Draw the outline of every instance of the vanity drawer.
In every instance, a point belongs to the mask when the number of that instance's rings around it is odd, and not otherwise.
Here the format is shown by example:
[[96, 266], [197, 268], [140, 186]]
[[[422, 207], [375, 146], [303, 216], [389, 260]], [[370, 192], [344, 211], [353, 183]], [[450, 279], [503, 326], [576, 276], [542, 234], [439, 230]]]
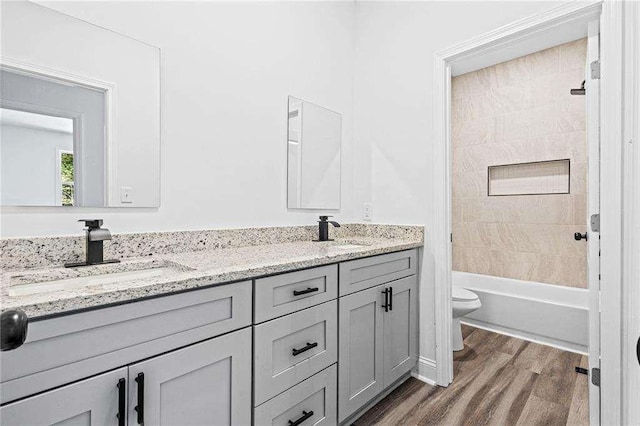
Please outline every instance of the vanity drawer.
[[349, 261], [341, 263], [339, 267], [339, 273], [340, 285], [339, 294], [342, 296], [372, 287], [381, 284], [416, 274], [417, 268], [417, 254], [415, 249], [381, 255]]
[[255, 326], [254, 333], [254, 404], [258, 405], [327, 367], [337, 361], [337, 299], [302, 311]]
[[337, 424], [337, 397], [336, 393], [337, 367], [335, 364], [258, 407], [254, 411], [254, 425], [259, 426], [291, 426], [291, 424], [297, 424], [301, 426], [332, 426]]
[[255, 322], [259, 323], [319, 304], [337, 298], [338, 265], [328, 265], [259, 279], [255, 280]]
[[77, 380], [250, 325], [251, 321], [252, 285], [250, 281], [245, 281], [93, 310], [30, 323], [26, 343], [17, 349], [0, 353], [1, 373], [0, 395], [2, 403], [10, 401]]

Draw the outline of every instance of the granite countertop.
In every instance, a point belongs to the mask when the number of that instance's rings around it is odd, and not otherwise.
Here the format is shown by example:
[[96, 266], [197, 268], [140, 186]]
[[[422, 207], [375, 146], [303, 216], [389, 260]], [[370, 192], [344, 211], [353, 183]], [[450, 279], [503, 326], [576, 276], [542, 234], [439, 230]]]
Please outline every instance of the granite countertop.
[[[0, 285], [1, 310], [16, 308], [23, 310], [31, 319], [48, 317], [101, 306], [128, 302], [142, 298], [237, 281], [306, 268], [419, 247], [423, 245], [422, 239], [412, 238], [379, 238], [359, 237], [319, 243], [307, 241], [228, 248], [124, 259], [121, 263], [77, 268], [50, 267], [2, 273]], [[51, 290], [46, 281], [93, 276], [91, 285], [81, 285], [68, 281], [64, 288]], [[141, 276], [113, 283], [114, 272], [153, 271], [153, 276]], [[29, 288], [40, 287], [38, 291], [29, 290]]]

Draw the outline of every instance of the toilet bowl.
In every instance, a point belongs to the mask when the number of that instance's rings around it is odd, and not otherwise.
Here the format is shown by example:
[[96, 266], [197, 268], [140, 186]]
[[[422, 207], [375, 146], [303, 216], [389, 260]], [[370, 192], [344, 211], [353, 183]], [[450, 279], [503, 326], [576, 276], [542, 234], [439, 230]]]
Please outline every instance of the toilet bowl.
[[481, 304], [478, 295], [462, 287], [452, 286], [452, 309], [453, 313], [452, 334], [452, 346], [454, 351], [460, 351], [464, 349], [460, 320], [460, 318], [480, 308]]

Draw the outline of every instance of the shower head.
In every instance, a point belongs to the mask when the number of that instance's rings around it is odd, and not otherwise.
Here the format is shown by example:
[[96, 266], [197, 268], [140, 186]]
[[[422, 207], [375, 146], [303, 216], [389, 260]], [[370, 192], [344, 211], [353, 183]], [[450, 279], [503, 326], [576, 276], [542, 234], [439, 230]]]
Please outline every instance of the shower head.
[[571, 95], [585, 95], [586, 91], [585, 86], [586, 81], [583, 81], [580, 89], [571, 89], [570, 91]]

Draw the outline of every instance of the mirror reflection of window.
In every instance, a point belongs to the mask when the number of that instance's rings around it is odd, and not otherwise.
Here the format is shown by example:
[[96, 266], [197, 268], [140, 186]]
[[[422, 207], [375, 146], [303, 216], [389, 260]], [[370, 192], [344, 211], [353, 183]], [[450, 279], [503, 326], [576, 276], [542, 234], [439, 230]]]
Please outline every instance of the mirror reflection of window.
[[[1, 196], [3, 205], [33, 205], [52, 206], [73, 205], [74, 169], [73, 171], [74, 127], [72, 119], [6, 108], [0, 108], [0, 150]], [[65, 192], [68, 197], [62, 197]]]
[[61, 184], [59, 188], [60, 192], [61, 206], [74, 206], [74, 173], [73, 152], [65, 151], [60, 151], [60, 176]]
[[[106, 204], [106, 181], [105, 90], [95, 88], [11, 67], [4, 67], [0, 72], [0, 104], [3, 109], [2, 161], [3, 165], [2, 176], [2, 205], [31, 206], [85, 206], [100, 207]], [[61, 174], [63, 168], [72, 173]]]

